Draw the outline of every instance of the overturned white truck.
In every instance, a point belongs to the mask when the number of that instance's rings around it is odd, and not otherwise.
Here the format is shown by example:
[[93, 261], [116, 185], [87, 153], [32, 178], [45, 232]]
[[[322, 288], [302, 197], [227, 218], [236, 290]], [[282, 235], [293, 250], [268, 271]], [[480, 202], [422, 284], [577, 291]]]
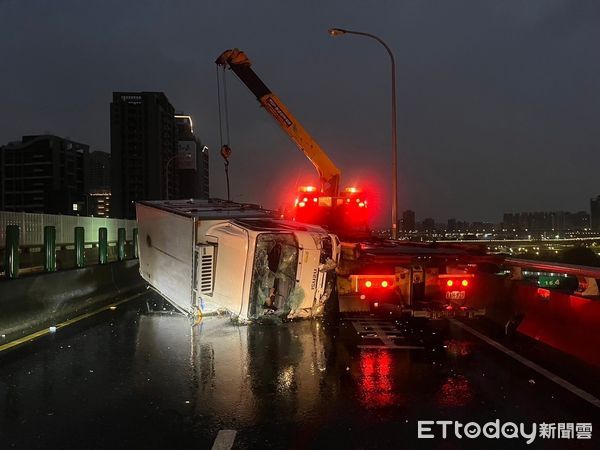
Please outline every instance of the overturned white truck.
[[317, 226], [277, 219], [272, 212], [251, 204], [241, 204], [217, 199], [198, 200], [145, 201], [136, 203], [138, 229], [140, 274], [153, 288], [178, 309], [190, 315], [226, 311], [243, 320], [274, 314], [284, 318], [321, 316], [325, 303], [335, 289], [335, 267], [339, 260], [340, 246], [338, 238]]

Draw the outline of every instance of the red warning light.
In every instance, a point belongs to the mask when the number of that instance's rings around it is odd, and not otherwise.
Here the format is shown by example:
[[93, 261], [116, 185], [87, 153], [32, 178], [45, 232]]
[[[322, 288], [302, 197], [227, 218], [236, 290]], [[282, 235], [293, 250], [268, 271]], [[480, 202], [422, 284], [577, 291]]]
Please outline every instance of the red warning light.
[[447, 284], [448, 287], [452, 287], [454, 283], [453, 284], [453, 280], [448, 280], [446, 284]]
[[461, 283], [463, 287], [467, 287], [469, 283], [468, 284], [468, 280], [464, 279]]

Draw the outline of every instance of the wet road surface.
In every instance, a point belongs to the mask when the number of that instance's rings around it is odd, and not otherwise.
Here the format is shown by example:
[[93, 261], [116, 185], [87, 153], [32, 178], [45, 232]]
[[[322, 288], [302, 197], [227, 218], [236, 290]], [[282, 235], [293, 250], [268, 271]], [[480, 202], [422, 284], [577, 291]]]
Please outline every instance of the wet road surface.
[[[407, 322], [387, 316], [349, 316], [336, 321], [304, 321], [238, 326], [221, 317], [206, 317], [196, 327], [152, 293], [0, 355], [0, 448], [211, 448], [215, 442], [233, 444], [233, 448], [524, 448], [600, 448], [600, 409], [448, 321]], [[441, 429], [435, 429], [436, 439], [417, 439], [417, 420], [448, 420], [484, 423], [498, 419], [503, 422], [546, 423], [593, 423], [592, 440], [537, 438], [530, 447], [522, 439], [459, 439], [451, 435], [442, 440]], [[563, 368], [570, 380], [598, 398], [596, 372], [577, 366]], [[486, 325], [474, 321], [470, 325], [484, 330]], [[545, 358], [524, 345], [522, 350]]]

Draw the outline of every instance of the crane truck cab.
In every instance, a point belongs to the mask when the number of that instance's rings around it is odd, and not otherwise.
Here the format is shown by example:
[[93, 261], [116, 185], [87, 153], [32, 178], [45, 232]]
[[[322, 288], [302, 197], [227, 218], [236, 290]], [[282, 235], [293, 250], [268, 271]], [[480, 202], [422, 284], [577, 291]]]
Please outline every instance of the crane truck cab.
[[335, 270], [339, 257], [339, 239], [317, 226], [277, 219], [272, 212], [256, 205], [235, 203], [216, 199], [202, 200], [146, 201], [136, 203], [139, 246], [140, 274], [150, 285], [179, 310], [190, 315], [227, 311], [242, 320], [259, 318], [264, 315], [275, 315], [285, 318], [320, 316], [323, 312], [325, 303], [331, 296], [335, 286]]

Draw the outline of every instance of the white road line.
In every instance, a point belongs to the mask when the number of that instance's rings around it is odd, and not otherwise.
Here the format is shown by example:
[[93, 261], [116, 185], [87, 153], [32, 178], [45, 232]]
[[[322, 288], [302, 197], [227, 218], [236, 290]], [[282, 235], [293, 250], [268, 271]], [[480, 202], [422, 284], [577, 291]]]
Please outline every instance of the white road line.
[[450, 318], [449, 321], [453, 324], [467, 331], [497, 349], [516, 360], [574, 394], [595, 406], [600, 408], [600, 400], [591, 394], [581, 389], [562, 378], [511, 350], [456, 319]]
[[220, 430], [217, 435], [211, 450], [230, 450], [234, 443], [237, 432], [236, 430]]
[[[144, 295], [147, 291], [144, 291], [116, 302], [102, 307], [98, 309], [64, 321], [55, 326], [57, 330], [73, 324], [80, 321], [110, 309], [140, 296]], [[11, 341], [0, 346], [0, 352], [1, 352], [34, 340], [50, 333], [49, 328], [47, 327], [43, 329], [23, 337]]]

